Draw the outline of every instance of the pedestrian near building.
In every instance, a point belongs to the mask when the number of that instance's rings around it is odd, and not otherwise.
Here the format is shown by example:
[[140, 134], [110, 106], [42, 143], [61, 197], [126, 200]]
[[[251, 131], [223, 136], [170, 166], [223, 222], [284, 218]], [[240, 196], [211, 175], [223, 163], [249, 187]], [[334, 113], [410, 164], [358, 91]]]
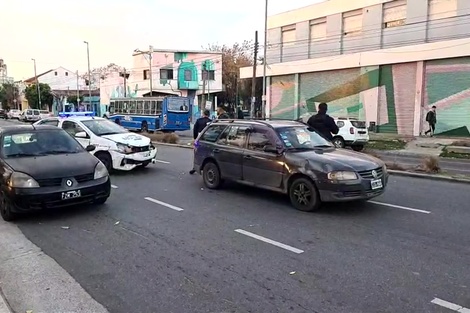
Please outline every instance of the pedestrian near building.
[[426, 122], [428, 122], [429, 126], [429, 130], [425, 132], [425, 136], [426, 135], [429, 133], [431, 137], [433, 137], [435, 130], [435, 126], [437, 122], [436, 107], [437, 106], [432, 106], [432, 109], [427, 113], [426, 118]]
[[333, 139], [333, 134], [337, 134], [339, 131], [339, 129], [333, 118], [326, 114], [329, 106], [325, 103], [320, 103], [318, 107], [318, 112], [316, 115], [312, 115], [308, 120], [307, 124], [314, 129], [324, 137], [330, 141], [334, 140]]
[[228, 119], [230, 118], [225, 109], [223, 106], [219, 106], [217, 109], [217, 115], [218, 113], [217, 119]]
[[[211, 121], [210, 117], [209, 119], [210, 114], [210, 110], [204, 110], [202, 115], [203, 116], [196, 120], [196, 121], [193, 128], [193, 137], [195, 141], [199, 135], [204, 129]], [[196, 172], [193, 166], [193, 169], [188, 172], [192, 175]]]

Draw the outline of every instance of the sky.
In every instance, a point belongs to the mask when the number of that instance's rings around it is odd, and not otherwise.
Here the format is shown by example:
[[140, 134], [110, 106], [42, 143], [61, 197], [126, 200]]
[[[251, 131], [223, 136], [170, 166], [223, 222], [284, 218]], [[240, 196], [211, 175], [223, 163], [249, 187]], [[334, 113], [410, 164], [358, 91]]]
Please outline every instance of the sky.
[[[130, 67], [132, 52], [136, 49], [146, 50], [151, 44], [156, 49], [176, 49], [199, 50], [211, 43], [228, 44], [253, 39], [255, 30], [259, 30], [260, 42], [264, 37], [264, 0], [218, 0], [133, 0], [129, 1], [117, 0], [84, 0], [78, 1], [38, 0], [0, 0], [0, 22], [0, 59], [4, 60], [8, 67], [8, 76], [12, 76], [16, 81], [35, 76], [32, 58], [36, 59], [38, 74], [61, 66], [71, 71], [85, 72], [87, 68], [87, 57], [85, 40], [89, 42], [91, 68], [104, 66], [110, 63]], [[268, 14], [272, 15], [316, 3], [321, 0], [269, 0]]]

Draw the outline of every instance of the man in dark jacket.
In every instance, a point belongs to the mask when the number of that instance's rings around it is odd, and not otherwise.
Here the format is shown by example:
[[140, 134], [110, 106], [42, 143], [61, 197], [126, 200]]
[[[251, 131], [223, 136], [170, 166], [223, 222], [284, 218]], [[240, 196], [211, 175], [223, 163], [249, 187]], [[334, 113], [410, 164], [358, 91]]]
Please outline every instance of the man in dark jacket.
[[426, 116], [426, 121], [428, 122], [429, 126], [429, 130], [425, 132], [425, 134], [426, 136], [429, 132], [431, 137], [432, 137], [435, 131], [435, 126], [437, 122], [436, 110], [436, 106], [432, 106], [432, 107], [431, 111], [428, 112]]
[[307, 123], [309, 126], [313, 128], [331, 142], [333, 138], [333, 134], [337, 134], [339, 131], [339, 129], [333, 118], [327, 114], [328, 107], [326, 103], [320, 103], [318, 107], [318, 112], [316, 115], [312, 115], [309, 119]]
[[[199, 135], [204, 129], [211, 121], [210, 117], [209, 119], [210, 114], [209, 110], [204, 110], [202, 115], [203, 116], [196, 120], [196, 121], [193, 128], [193, 137], [195, 141]], [[196, 172], [194, 168], [189, 172], [192, 175]]]

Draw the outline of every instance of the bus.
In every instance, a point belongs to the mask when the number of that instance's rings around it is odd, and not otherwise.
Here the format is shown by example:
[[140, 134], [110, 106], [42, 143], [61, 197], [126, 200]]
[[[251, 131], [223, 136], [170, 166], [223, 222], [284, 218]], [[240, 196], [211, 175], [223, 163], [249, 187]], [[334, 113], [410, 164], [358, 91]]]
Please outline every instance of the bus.
[[104, 116], [125, 128], [130, 130], [147, 131], [158, 131], [169, 132], [190, 130], [190, 113], [192, 105], [190, 98], [174, 96], [168, 96], [164, 97], [152, 97], [130, 98], [114, 98], [110, 99], [109, 111]]

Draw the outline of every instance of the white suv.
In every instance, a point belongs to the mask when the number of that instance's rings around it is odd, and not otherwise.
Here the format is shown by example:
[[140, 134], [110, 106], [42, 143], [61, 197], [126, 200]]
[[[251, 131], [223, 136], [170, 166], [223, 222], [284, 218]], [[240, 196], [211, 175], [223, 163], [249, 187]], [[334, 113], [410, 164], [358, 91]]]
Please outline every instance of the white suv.
[[338, 148], [343, 148], [347, 146], [351, 147], [355, 151], [362, 151], [369, 140], [369, 136], [365, 121], [360, 121], [354, 118], [335, 118], [335, 121], [339, 129], [338, 135], [334, 135], [333, 141], [334, 145]]

